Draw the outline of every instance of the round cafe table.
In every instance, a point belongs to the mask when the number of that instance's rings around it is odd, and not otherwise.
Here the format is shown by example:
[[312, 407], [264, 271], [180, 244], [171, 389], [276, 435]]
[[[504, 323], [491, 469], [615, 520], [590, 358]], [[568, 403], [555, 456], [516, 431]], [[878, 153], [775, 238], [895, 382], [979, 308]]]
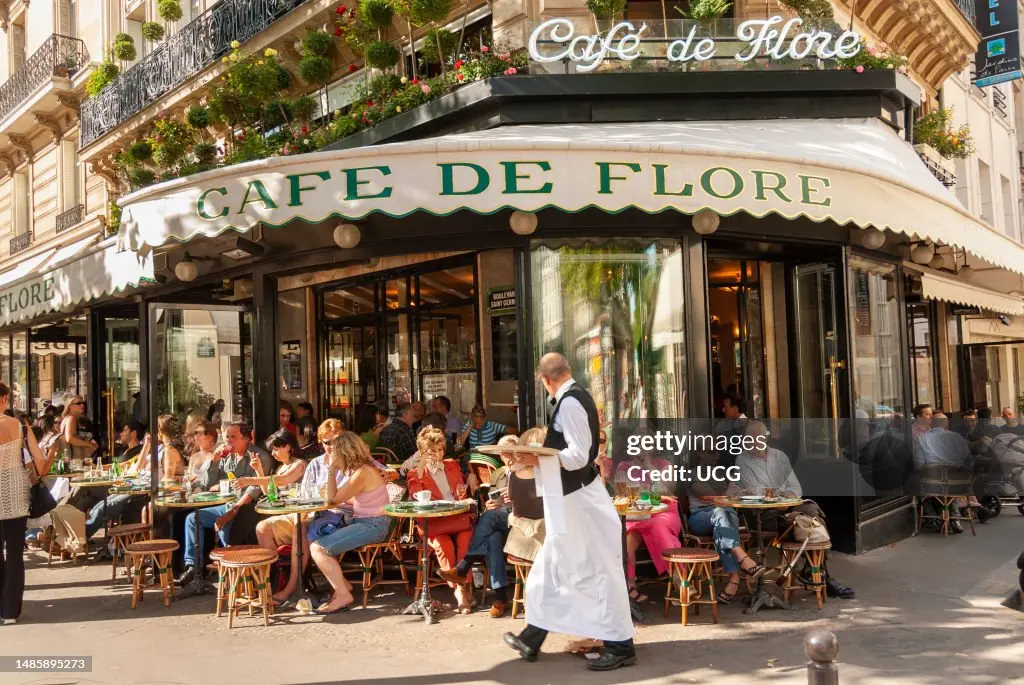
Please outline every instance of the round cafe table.
[[[82, 477], [70, 479], [71, 486], [75, 488], [103, 488], [108, 489], [118, 483], [124, 482], [123, 478], [111, 478], [89, 479]], [[104, 493], [101, 502], [101, 517], [104, 523], [104, 531], [108, 528], [109, 523], [106, 520], [106, 494]], [[104, 544], [97, 549], [93, 557], [92, 562], [98, 561], [101, 555], [108, 545]], [[107, 539], [109, 542], [109, 535]]]
[[[173, 534], [174, 528], [173, 524], [175, 512], [182, 509], [193, 510], [226, 504], [234, 501], [238, 498], [234, 494], [224, 495], [219, 495], [215, 498], [205, 498], [195, 499], [194, 494], [182, 499], [158, 497], [154, 500], [154, 507], [166, 510], [170, 529]], [[189, 586], [182, 588], [183, 592], [179, 595], [175, 595], [175, 600], [195, 595], [200, 595], [215, 591], [216, 587], [203, 581], [204, 569], [202, 558], [196, 560], [194, 579]], [[197, 515], [194, 519], [194, 530], [197, 547], [201, 547], [202, 532]]]
[[295, 514], [295, 533], [293, 537], [292, 554], [298, 569], [299, 576], [293, 598], [296, 608], [302, 599], [309, 600], [309, 595], [302, 580], [303, 569], [302, 564], [303, 550], [302, 527], [302, 519], [304, 514], [314, 513], [327, 510], [331, 506], [325, 501], [306, 503], [285, 500], [283, 506], [274, 506], [265, 501], [258, 503], [255, 509], [257, 514], [274, 516], [279, 515]]
[[[668, 510], [668, 504], [659, 504], [649, 509], [636, 509], [632, 501], [629, 506], [621, 510], [616, 506], [616, 510], [621, 520], [623, 568], [627, 583], [627, 593], [628, 591], [628, 565], [627, 542], [627, 532], [626, 525], [628, 517], [641, 518], [649, 518], [654, 515], [662, 513]], [[647, 624], [647, 618], [638, 604], [634, 599], [630, 598], [629, 602], [632, 617], [635, 623]]]
[[421, 523], [423, 530], [419, 568], [421, 579], [421, 587], [420, 596], [402, 611], [402, 615], [422, 615], [428, 625], [434, 623], [435, 618], [431, 605], [428, 572], [429, 552], [426, 524], [428, 520], [444, 518], [458, 515], [468, 512], [471, 507], [467, 504], [457, 502], [451, 503], [437, 503], [424, 507], [418, 507], [409, 502], [386, 505], [382, 510], [383, 514], [392, 518], [413, 519]]
[[[762, 524], [762, 514], [767, 510], [786, 510], [802, 504], [805, 500], [798, 498], [783, 498], [768, 500], [745, 500], [738, 497], [727, 496], [713, 498], [715, 506], [733, 508], [739, 510], [750, 510], [755, 518], [757, 539], [757, 554], [759, 563], [764, 564], [766, 554]], [[780, 608], [788, 610], [792, 609], [791, 605], [770, 592], [765, 585], [763, 575], [757, 580], [755, 590], [749, 601], [749, 605], [743, 612], [751, 616], [762, 608]]]

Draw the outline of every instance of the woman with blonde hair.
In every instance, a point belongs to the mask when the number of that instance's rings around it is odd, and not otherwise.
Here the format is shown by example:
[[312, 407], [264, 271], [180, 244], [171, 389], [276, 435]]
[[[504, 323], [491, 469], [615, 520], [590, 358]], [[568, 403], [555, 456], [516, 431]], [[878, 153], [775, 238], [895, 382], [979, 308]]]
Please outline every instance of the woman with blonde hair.
[[[180, 476], [185, 472], [183, 459], [177, 447], [180, 442], [180, 426], [179, 419], [174, 414], [164, 414], [159, 417], [157, 423], [157, 439], [159, 443], [156, 450], [157, 469], [162, 480], [171, 480]], [[151, 434], [147, 434], [143, 446], [135, 471], [144, 478], [150, 474], [152, 453]]]
[[[427, 426], [420, 430], [416, 442], [420, 456], [419, 465], [408, 473], [408, 488], [410, 495], [422, 490], [428, 490], [433, 500], [454, 500], [465, 496], [466, 485], [459, 462], [454, 460], [444, 461], [447, 444], [447, 439], [443, 430], [433, 426]], [[470, 544], [473, 529], [471, 515], [468, 513], [427, 522], [425, 531], [421, 528], [420, 533], [425, 535], [436, 556], [440, 573], [454, 590], [460, 613], [468, 614], [471, 610], [471, 596], [466, 592], [465, 580], [452, 578], [448, 575], [465, 556]]]
[[92, 434], [82, 428], [81, 420], [84, 416], [86, 408], [84, 399], [76, 394], [66, 404], [62, 416], [60, 432], [65, 444], [71, 447], [74, 458], [90, 458], [99, 446]]
[[[353, 513], [344, 517], [342, 525], [313, 541], [310, 548], [311, 556], [334, 590], [330, 601], [320, 606], [316, 612], [323, 614], [335, 613], [351, 606], [355, 601], [351, 583], [344, 577], [339, 560], [340, 555], [365, 545], [381, 542], [386, 538], [390, 528], [390, 519], [382, 514], [382, 508], [390, 502], [385, 480], [364, 442], [355, 433], [343, 433], [331, 439], [326, 487], [326, 501], [332, 505], [352, 504]], [[347, 478], [339, 488], [339, 475]]]

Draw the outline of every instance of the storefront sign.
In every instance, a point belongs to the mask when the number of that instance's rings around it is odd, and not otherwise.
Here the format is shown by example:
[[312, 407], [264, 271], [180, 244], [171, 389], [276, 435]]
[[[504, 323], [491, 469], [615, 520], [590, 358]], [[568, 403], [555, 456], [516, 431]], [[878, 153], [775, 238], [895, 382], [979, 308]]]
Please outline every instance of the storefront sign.
[[975, 0], [977, 29], [982, 38], [979, 44], [975, 59], [976, 70], [974, 84], [981, 87], [1022, 78], [1019, 31], [1019, 24], [1016, 0]]
[[488, 291], [487, 307], [488, 311], [492, 316], [514, 312], [516, 308], [516, 292], [514, 286], [502, 286], [504, 287], [493, 288]]
[[423, 384], [423, 392], [425, 397], [430, 398], [447, 395], [448, 393], [448, 380], [446, 375], [424, 375], [422, 380]]
[[53, 276], [45, 276], [36, 278], [7, 290], [0, 294], [0, 318], [17, 318], [20, 312], [32, 311], [48, 307], [55, 296], [55, 280]]
[[[684, 35], [676, 37], [657, 35], [646, 22], [638, 26], [628, 21], [617, 22], [607, 32], [591, 35], [577, 34], [573, 20], [565, 18], [554, 18], [541, 23], [532, 32], [528, 41], [528, 55], [537, 63], [573, 62], [577, 72], [591, 72], [607, 60], [630, 62], [642, 57], [651, 42], [665, 46], [658, 56], [672, 63], [701, 62], [718, 57], [718, 38], [700, 34], [698, 21], [683, 24]], [[746, 63], [756, 58], [777, 60], [814, 58], [828, 60], [854, 57], [861, 49], [861, 35], [849, 30], [834, 33], [817, 28], [802, 30], [803, 20], [799, 18], [784, 19], [781, 15], [768, 18], [743, 21], [736, 26], [735, 39], [743, 44], [732, 56], [739, 63]]]

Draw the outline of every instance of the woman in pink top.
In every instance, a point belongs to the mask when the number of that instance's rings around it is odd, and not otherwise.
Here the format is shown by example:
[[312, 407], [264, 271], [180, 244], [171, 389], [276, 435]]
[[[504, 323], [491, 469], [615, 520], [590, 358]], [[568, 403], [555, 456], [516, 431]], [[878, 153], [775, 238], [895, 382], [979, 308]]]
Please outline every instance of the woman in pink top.
[[[333, 505], [352, 503], [354, 514], [346, 517], [341, 527], [313, 541], [310, 548], [311, 556], [334, 590], [330, 601], [320, 606], [316, 613], [327, 614], [347, 609], [355, 602], [351, 583], [344, 577], [339, 561], [340, 555], [368, 544], [381, 542], [386, 538], [390, 529], [390, 519], [382, 514], [381, 510], [389, 501], [386, 483], [367, 446], [356, 434], [346, 432], [332, 439], [333, 445], [328, 453], [327, 502]], [[339, 474], [347, 474], [348, 478], [340, 488], [337, 484]]]
[[[626, 525], [626, 536], [628, 579], [631, 598], [641, 602], [647, 600], [636, 588], [635, 572], [636, 554], [642, 541], [646, 546], [652, 561], [659, 574], [665, 573], [668, 568], [667, 562], [662, 559], [662, 551], [681, 546], [679, 537], [682, 527], [675, 498], [662, 494], [661, 502], [668, 505], [667, 511], [634, 520], [627, 518]], [[642, 490], [650, 490], [654, 484], [650, 475], [651, 471], [663, 471], [672, 465], [665, 459], [653, 459], [650, 454], [645, 452], [637, 456], [631, 461], [620, 464], [616, 471], [615, 482], [625, 482], [641, 486]], [[659, 486], [664, 490], [664, 485], [659, 482]]]

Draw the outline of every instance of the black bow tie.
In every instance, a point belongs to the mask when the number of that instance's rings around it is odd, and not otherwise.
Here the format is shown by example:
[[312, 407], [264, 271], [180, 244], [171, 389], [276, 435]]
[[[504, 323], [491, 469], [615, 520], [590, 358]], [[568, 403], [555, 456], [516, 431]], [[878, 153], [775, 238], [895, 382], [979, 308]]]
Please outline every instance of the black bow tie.
[[557, 402], [556, 398], [552, 397], [549, 397], [548, 400], [549, 405], [553, 408], [557, 407]]

